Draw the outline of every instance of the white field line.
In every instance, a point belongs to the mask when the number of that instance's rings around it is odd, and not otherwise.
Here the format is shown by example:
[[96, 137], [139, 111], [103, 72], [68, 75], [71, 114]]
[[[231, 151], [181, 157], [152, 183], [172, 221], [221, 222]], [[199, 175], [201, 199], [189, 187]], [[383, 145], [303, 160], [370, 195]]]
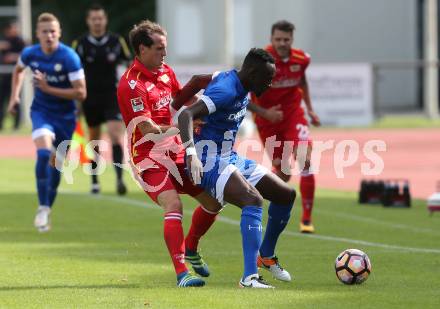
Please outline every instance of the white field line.
[[[440, 230], [436, 230], [425, 228], [415, 227], [403, 224], [392, 223], [371, 218], [364, 217], [356, 215], [352, 215], [343, 213], [332, 212], [319, 209], [317, 209], [313, 212], [329, 216], [337, 217], [350, 220], [368, 223], [390, 227], [397, 229], [401, 229], [418, 233], [422, 233], [433, 234], [440, 237]], [[428, 217], [428, 212], [427, 215]]]
[[[322, 240], [347, 243], [374, 247], [413, 253], [429, 253], [440, 254], [440, 249], [407, 247], [402, 246], [379, 243], [353, 239], [313, 234], [303, 234], [286, 230], [282, 234], [298, 237], [305, 237]], [[142, 208], [161, 210], [159, 206], [146, 201], [144, 202], [139, 200], [113, 196], [100, 195], [92, 196], [92, 198], [107, 200], [116, 203], [120, 203]], [[220, 215], [217, 220], [231, 225], [239, 226], [240, 222], [236, 220]], [[89, 194], [71, 192], [63, 190], [63, 193], [90, 197]], [[184, 214], [191, 215], [192, 211], [188, 210], [184, 210]]]

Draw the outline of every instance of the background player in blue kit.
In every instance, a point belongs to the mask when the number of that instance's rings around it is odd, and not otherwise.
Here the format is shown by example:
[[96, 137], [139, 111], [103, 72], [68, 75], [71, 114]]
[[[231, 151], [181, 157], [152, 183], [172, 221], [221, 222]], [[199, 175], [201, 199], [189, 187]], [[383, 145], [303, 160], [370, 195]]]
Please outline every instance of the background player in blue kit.
[[40, 231], [48, 231], [50, 227], [49, 215], [57, 193], [57, 188], [60, 181], [60, 172], [50, 163], [53, 147], [57, 147], [62, 141], [71, 139], [75, 127], [76, 117], [76, 109], [74, 100], [84, 100], [86, 96], [86, 90], [84, 74], [79, 57], [71, 48], [59, 42], [61, 31], [59, 20], [51, 13], [42, 13], [38, 18], [36, 26], [36, 33], [39, 43], [28, 47], [24, 49], [13, 71], [11, 97], [9, 103], [8, 110], [13, 113], [20, 101], [20, 91], [23, 84], [24, 70], [27, 66], [33, 71], [34, 97], [31, 107], [32, 137], [37, 150], [36, 175], [39, 206], [34, 222], [35, 227]]
[[[244, 260], [244, 273], [239, 283], [241, 287], [262, 288], [272, 288], [258, 275], [257, 264], [258, 250], [261, 257], [272, 257], [275, 263], [267, 268], [275, 278], [285, 281], [291, 281], [290, 274], [280, 266], [274, 252], [278, 237], [287, 225], [296, 195], [295, 190], [286, 185], [282, 180], [254, 161], [240, 156], [232, 149], [239, 126], [246, 113], [246, 108], [249, 102], [248, 92], [252, 91], [258, 96], [270, 87], [272, 78], [275, 72], [274, 59], [265, 50], [253, 48], [247, 54], [240, 71], [232, 70], [215, 75], [200, 100], [183, 111], [179, 117], [179, 125], [182, 142], [186, 144], [186, 162], [193, 181], [201, 186], [221, 203], [227, 202], [242, 208], [240, 228], [241, 228]], [[262, 243], [262, 208], [263, 198], [270, 200], [268, 226]], [[201, 118], [204, 124], [193, 134], [193, 122], [194, 118]]]

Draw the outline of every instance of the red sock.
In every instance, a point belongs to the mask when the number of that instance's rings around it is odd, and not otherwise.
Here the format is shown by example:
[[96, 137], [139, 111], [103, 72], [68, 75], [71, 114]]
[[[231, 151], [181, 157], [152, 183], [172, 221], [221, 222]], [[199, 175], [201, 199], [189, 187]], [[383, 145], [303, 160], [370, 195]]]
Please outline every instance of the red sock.
[[302, 221], [311, 221], [311, 215], [313, 206], [315, 189], [315, 178], [313, 174], [305, 173], [303, 173], [300, 178], [300, 189], [302, 200], [302, 206], [303, 210], [302, 217]]
[[183, 272], [188, 270], [185, 264], [184, 255], [184, 247], [185, 247], [183, 230], [182, 225], [182, 214], [177, 212], [167, 212], [164, 217], [164, 238], [170, 255], [175, 268], [176, 274], [179, 274]]
[[186, 235], [185, 241], [186, 249], [193, 251], [193, 252], [197, 252], [198, 244], [201, 237], [207, 232], [214, 222], [218, 213], [209, 212], [200, 205], [194, 210], [192, 218], [192, 223], [189, 231], [187, 237]]

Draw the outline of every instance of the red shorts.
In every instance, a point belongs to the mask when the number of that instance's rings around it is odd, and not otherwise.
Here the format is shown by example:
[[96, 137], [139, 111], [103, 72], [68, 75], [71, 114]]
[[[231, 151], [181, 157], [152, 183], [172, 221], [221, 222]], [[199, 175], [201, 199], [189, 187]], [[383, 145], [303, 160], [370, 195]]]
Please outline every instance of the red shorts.
[[[284, 149], [285, 145], [285, 142], [293, 142], [294, 147], [298, 146], [300, 143], [305, 142], [310, 146], [312, 142], [309, 136], [309, 127], [308, 122], [305, 117], [301, 117], [296, 119], [296, 121], [290, 121], [291, 125], [280, 129], [280, 127], [275, 125], [271, 126], [258, 127], [258, 132], [261, 140], [265, 147], [266, 151], [273, 149], [273, 155], [270, 153], [267, 154], [272, 157], [272, 161], [277, 160], [277, 161], [282, 159]], [[267, 139], [270, 138], [274, 139], [275, 136], [275, 143], [276, 147], [269, 145]], [[283, 159], [290, 159], [290, 153], [288, 158]], [[279, 141], [282, 144], [278, 145]]]
[[181, 178], [181, 183], [173, 176], [171, 172], [162, 168], [156, 169], [149, 169], [143, 172], [141, 177], [144, 183], [143, 185], [144, 191], [148, 194], [151, 199], [157, 203], [157, 198], [162, 192], [172, 190], [176, 190], [180, 194], [187, 194], [194, 197], [202, 193], [203, 189], [193, 184], [185, 171], [185, 164], [182, 162], [176, 162], [176, 165]]

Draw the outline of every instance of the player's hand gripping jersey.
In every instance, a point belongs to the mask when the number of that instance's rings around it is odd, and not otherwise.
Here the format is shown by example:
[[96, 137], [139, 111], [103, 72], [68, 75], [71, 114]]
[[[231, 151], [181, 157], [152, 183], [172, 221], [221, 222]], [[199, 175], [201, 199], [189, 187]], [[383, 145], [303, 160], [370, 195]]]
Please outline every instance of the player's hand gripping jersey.
[[262, 107], [267, 109], [280, 103], [283, 114], [283, 121], [274, 124], [259, 116], [256, 117], [255, 122], [259, 128], [267, 126], [276, 126], [280, 132], [290, 127], [292, 122], [296, 123], [305, 119], [303, 110], [301, 106], [302, 97], [301, 82], [304, 76], [306, 70], [311, 60], [309, 55], [301, 50], [297, 49], [291, 49], [290, 57], [287, 60], [281, 59], [271, 45], [265, 48], [275, 58], [276, 73], [272, 81], [272, 86], [267, 90], [258, 98], [253, 97], [253, 101]]

